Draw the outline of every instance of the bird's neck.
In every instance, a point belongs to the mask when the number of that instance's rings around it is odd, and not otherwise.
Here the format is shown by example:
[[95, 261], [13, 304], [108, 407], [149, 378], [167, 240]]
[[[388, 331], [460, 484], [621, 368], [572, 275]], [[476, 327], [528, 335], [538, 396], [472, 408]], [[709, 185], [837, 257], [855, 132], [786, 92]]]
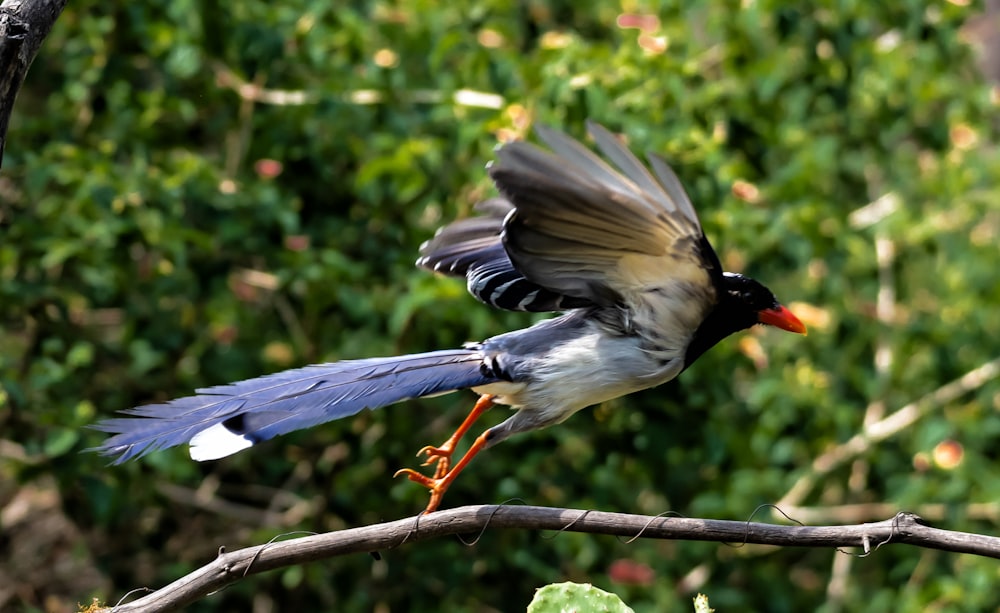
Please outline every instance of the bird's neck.
[[741, 330], [749, 328], [757, 322], [755, 315], [747, 313], [735, 303], [725, 298], [718, 304], [702, 322], [693, 336], [685, 352], [684, 368], [686, 369], [704, 353], [726, 337]]

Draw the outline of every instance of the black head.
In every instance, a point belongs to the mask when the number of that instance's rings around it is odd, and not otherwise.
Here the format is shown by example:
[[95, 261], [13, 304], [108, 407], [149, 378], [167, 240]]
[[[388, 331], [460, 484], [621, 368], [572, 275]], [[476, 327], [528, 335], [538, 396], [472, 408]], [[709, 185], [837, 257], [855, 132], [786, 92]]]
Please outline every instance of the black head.
[[720, 298], [720, 302], [731, 302], [729, 308], [734, 309], [733, 316], [739, 319], [741, 312], [748, 323], [739, 330], [760, 323], [770, 325], [795, 333], [806, 334], [806, 329], [799, 319], [780, 303], [769, 289], [754, 279], [735, 273], [723, 273], [723, 289], [726, 295]]
[[750, 327], [756, 324], [767, 324], [793, 333], [806, 334], [806, 328], [794, 314], [778, 302], [772, 292], [762, 284], [753, 279], [739, 274], [726, 272], [723, 275], [718, 302], [713, 310], [700, 325], [688, 347], [685, 358], [685, 369], [703, 353], [730, 334]]

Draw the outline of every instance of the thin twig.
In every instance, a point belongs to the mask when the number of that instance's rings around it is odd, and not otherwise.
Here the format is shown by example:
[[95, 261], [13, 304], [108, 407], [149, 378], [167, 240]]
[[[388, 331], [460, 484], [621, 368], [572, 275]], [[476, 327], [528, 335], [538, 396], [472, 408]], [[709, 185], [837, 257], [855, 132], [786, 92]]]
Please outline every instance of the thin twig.
[[243, 100], [277, 106], [298, 106], [317, 103], [320, 97], [310, 92], [297, 90], [285, 90], [264, 88], [262, 82], [251, 83], [244, 80], [226, 66], [220, 62], [213, 62], [212, 67], [215, 72], [216, 82], [218, 86], [233, 90]]
[[[876, 377], [876, 394], [867, 405], [862, 424], [866, 427], [882, 419], [886, 411], [885, 394], [889, 385], [891, 368], [894, 358], [890, 332], [896, 317], [896, 296], [893, 263], [895, 256], [895, 245], [883, 225], [876, 225], [874, 243], [878, 274], [878, 289], [876, 299], [876, 318], [879, 324], [873, 361], [873, 366]], [[826, 607], [830, 613], [837, 613], [843, 609], [854, 558], [850, 556], [834, 556], [827, 591]], [[868, 487], [870, 466], [865, 457], [860, 455], [852, 464], [848, 484], [848, 502], [857, 500]], [[882, 184], [878, 170], [873, 166], [866, 170], [871, 191]], [[891, 196], [887, 194], [873, 202], [883, 201]]]
[[[451, 91], [432, 89], [421, 89], [394, 91], [390, 97], [386, 92], [375, 89], [356, 89], [332, 95], [344, 103], [362, 106], [382, 104], [388, 100], [417, 104], [444, 104], [448, 103], [461, 107], [496, 109], [502, 109], [507, 102], [501, 95], [489, 92], [466, 89]], [[264, 104], [279, 106], [300, 106], [319, 103], [322, 97], [309, 91], [265, 88], [262, 82], [247, 82], [223, 64], [216, 61], [213, 65], [217, 85], [232, 90], [243, 100]]]
[[925, 415], [1000, 376], [1000, 356], [970, 371], [958, 378], [925, 395], [913, 403], [908, 404], [880, 420], [864, 427], [862, 431], [843, 443], [831, 449], [814, 459], [809, 472], [803, 475], [777, 504], [781, 508], [796, 506], [805, 498], [819, 479], [854, 458], [868, 451], [873, 445], [890, 437], [913, 424]]

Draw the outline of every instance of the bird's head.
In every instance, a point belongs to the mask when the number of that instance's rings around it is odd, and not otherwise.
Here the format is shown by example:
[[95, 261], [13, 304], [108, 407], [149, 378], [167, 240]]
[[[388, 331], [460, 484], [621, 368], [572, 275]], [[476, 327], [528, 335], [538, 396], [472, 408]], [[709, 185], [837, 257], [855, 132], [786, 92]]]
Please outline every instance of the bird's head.
[[728, 303], [730, 313], [739, 313], [741, 318], [745, 318], [744, 327], [749, 327], [758, 323], [773, 326], [791, 332], [805, 335], [807, 331], [806, 326], [788, 309], [779, 303], [771, 291], [758, 281], [740, 274], [726, 272], [724, 276], [723, 287], [726, 295], [722, 297], [722, 302]]
[[706, 351], [728, 335], [751, 327], [757, 324], [765, 324], [799, 334], [806, 334], [806, 327], [792, 312], [779, 303], [771, 291], [758, 281], [739, 274], [725, 272], [723, 276], [718, 302], [699, 327], [688, 346], [685, 357], [685, 369]]

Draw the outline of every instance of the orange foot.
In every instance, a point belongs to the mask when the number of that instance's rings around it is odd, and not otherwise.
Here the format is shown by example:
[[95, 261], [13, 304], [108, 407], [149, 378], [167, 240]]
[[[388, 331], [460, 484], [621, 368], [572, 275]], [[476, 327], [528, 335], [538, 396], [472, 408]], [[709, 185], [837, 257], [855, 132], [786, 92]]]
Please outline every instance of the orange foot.
[[[450, 440], [440, 447], [430, 446], [426, 446], [417, 452], [417, 457], [424, 456], [424, 460], [421, 465], [426, 466], [435, 465], [434, 478], [438, 479], [444, 476], [448, 472], [451, 465], [451, 458], [454, 452], [454, 445], [448, 445], [452, 441]], [[410, 469], [403, 469], [402, 472]]]
[[437, 510], [445, 492], [448, 488], [451, 482], [445, 482], [443, 477], [437, 478], [429, 477], [409, 468], [405, 468], [397, 471], [394, 476], [406, 475], [408, 479], [425, 487], [430, 490], [430, 499], [423, 513], [427, 514]]
[[451, 464], [451, 458], [459, 440], [468, 431], [480, 415], [493, 406], [493, 397], [489, 395], [482, 395], [466, 418], [447, 441], [439, 447], [427, 446], [418, 451], [417, 457], [425, 456], [424, 466], [435, 464], [434, 477], [429, 477], [410, 469], [402, 469], [396, 472], [394, 476], [405, 474], [410, 480], [431, 490], [431, 498], [424, 512], [429, 513], [437, 509], [444, 493], [458, 474], [477, 452], [485, 446], [485, 433], [479, 437], [462, 458], [453, 468]]
[[[444, 494], [458, 475], [467, 465], [475, 455], [486, 447], [489, 431], [486, 431], [477, 438], [467, 452], [454, 466], [448, 469], [447, 465], [450, 461], [451, 452], [447, 452], [447, 457], [432, 457], [428, 462], [439, 460], [434, 477], [429, 477], [414, 470], [406, 468], [398, 470], [393, 476], [406, 475], [409, 480], [430, 489], [430, 499], [423, 513], [427, 514], [437, 510]], [[442, 465], [446, 466], [442, 473]]]

